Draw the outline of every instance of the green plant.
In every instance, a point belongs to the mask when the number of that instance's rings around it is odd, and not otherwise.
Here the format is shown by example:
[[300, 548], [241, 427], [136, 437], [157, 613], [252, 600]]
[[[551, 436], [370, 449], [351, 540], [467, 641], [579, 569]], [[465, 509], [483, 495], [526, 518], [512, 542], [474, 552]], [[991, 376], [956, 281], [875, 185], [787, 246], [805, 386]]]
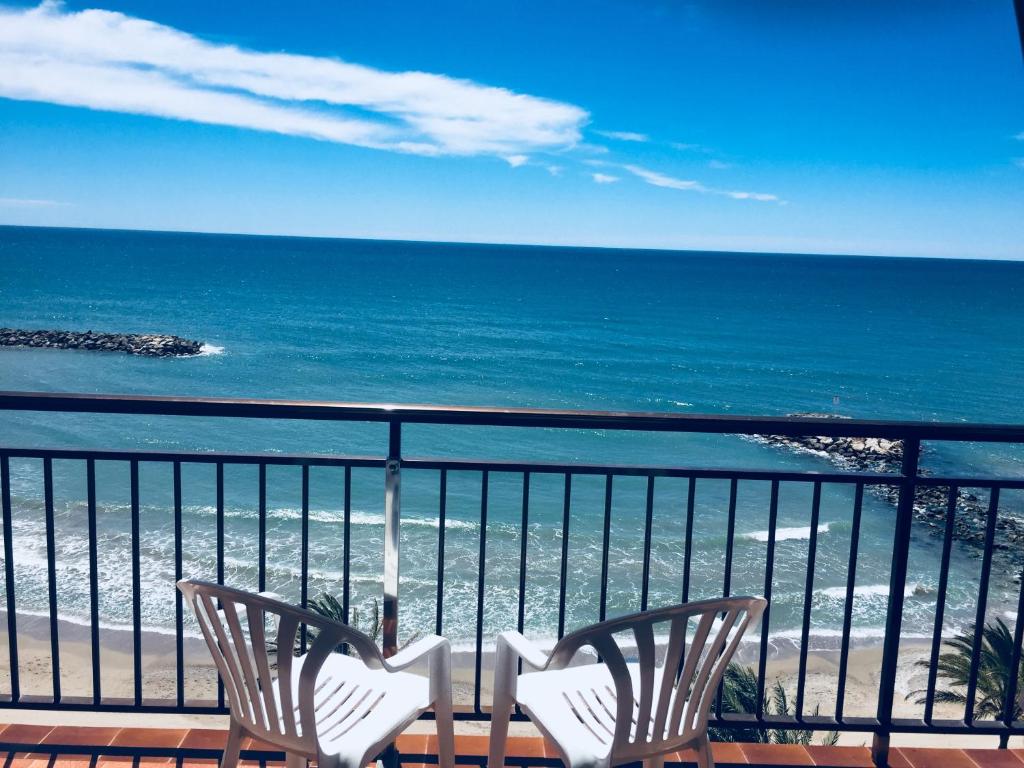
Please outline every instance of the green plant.
[[[1014, 643], [1013, 633], [999, 617], [994, 622], [986, 624], [982, 632], [974, 712], [975, 717], [1002, 718], [1013, 661]], [[964, 632], [958, 634], [946, 643], [952, 650], [938, 655], [937, 674], [951, 687], [935, 691], [935, 702], [967, 705], [966, 688], [968, 684], [973, 653], [975, 627], [971, 626]], [[1012, 719], [1016, 720], [1024, 716], [1024, 664], [1018, 671], [1017, 691], [1013, 708]], [[916, 690], [907, 696], [917, 696], [916, 703], [926, 703], [927, 690]], [[930, 660], [919, 660], [916, 665], [926, 668], [930, 666]]]
[[[758, 711], [758, 680], [756, 671], [750, 667], [731, 662], [726, 669], [723, 679], [721, 711], [725, 714], [750, 714]], [[809, 745], [815, 733], [808, 729], [793, 730], [777, 728], [709, 728], [709, 737], [714, 741]], [[761, 702], [763, 712], [770, 716], [788, 716], [794, 714], [784, 687], [777, 681], [765, 692]], [[838, 739], [838, 733], [830, 730], [822, 739], [822, 744], [833, 745]], [[819, 707], [815, 706], [813, 715], [819, 715]]]
[[[381, 639], [383, 628], [383, 618], [381, 613], [379, 601], [374, 597], [367, 625], [363, 626], [362, 615], [358, 607], [351, 607], [348, 625], [366, 634], [377, 644]], [[340, 623], [346, 623], [344, 607], [338, 598], [328, 593], [323, 593], [308, 602], [308, 609], [320, 615]], [[355, 651], [346, 644], [340, 644], [335, 648], [335, 652], [356, 655]], [[399, 646], [399, 651], [419, 639], [420, 633], [416, 632], [404, 643]], [[317, 631], [313, 626], [307, 629], [308, 642], [312, 643], [317, 635]], [[301, 652], [297, 639], [296, 655]]]

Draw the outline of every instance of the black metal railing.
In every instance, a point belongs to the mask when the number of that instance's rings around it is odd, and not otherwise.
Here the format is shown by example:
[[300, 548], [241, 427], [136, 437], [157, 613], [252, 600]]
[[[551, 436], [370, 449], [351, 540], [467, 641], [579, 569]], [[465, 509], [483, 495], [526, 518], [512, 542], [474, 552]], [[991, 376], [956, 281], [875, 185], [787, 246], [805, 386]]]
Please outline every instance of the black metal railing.
[[[299, 543], [290, 557], [297, 562], [298, 600], [305, 606], [310, 598], [310, 487], [323, 471], [341, 473], [342, 514], [334, 534], [342, 558], [341, 603], [346, 618], [352, 607], [352, 529], [354, 473], [367, 473], [377, 495], [383, 485], [383, 535], [378, 584], [383, 592], [382, 643], [387, 654], [398, 648], [402, 487], [430, 488], [437, 516], [435, 605], [429, 629], [445, 634], [446, 589], [452, 586], [446, 572], [453, 478], [476, 478], [475, 562], [472, 693], [458, 717], [487, 720], [485, 604], [488, 600], [488, 535], [494, 482], [516, 482], [517, 560], [507, 564], [517, 590], [499, 629], [525, 629], [530, 600], [529, 535], [542, 483], [548, 496], [560, 494], [561, 513], [552, 517], [551, 579], [557, 579], [556, 635], [567, 632], [571, 606], [567, 586], [573, 572], [574, 505], [579, 484], [595, 487], [592, 519], [600, 540], [599, 574], [592, 591], [598, 602], [594, 620], [608, 616], [613, 499], [620, 484], [637, 483], [642, 500], [639, 608], [645, 611], [652, 597], [652, 547], [661, 544], [655, 522], [656, 490], [670, 483], [682, 490], [677, 514], [683, 531], [681, 573], [674, 599], [688, 601], [695, 585], [694, 544], [698, 484], [728, 484], [714, 522], [725, 532], [724, 565], [715, 589], [728, 596], [735, 588], [737, 500], [741, 489], [754, 484], [767, 490], [767, 534], [762, 591], [769, 601], [756, 642], [757, 706], [750, 713], [724, 713], [720, 696], [713, 719], [714, 727], [835, 730], [873, 732], [875, 761], [885, 765], [890, 733], [993, 734], [1004, 745], [1011, 734], [1024, 734], [1024, 723], [1016, 718], [1024, 607], [1024, 588], [1018, 586], [1012, 657], [1006, 676], [1002, 711], [998, 717], [976, 716], [981, 651], [993, 568], [1020, 567], [1020, 559], [998, 542], [1006, 512], [1000, 495], [1024, 490], [1024, 477], [983, 477], [973, 473], [922, 474], [919, 467], [922, 443], [1024, 443], [1024, 425], [948, 424], [797, 417], [757, 417], [186, 398], [0, 392], [0, 412], [20, 411], [387, 423], [387, 455], [355, 456], [29, 448], [0, 445], [0, 461], [9, 689], [0, 706], [14, 708], [209, 713], [225, 712], [222, 689], [213, 701], [197, 701], [188, 695], [187, 618], [176, 594], [173, 609], [173, 696], [162, 701], [145, 694], [142, 548], [146, 539], [140, 473], [169, 467], [168, 513], [172, 516], [173, 568], [167, 583], [184, 576], [184, 555], [198, 534], [183, 527], [185, 473], [198, 466], [213, 467], [215, 498], [213, 541], [200, 543], [214, 554], [217, 581], [227, 581], [225, 467], [256, 468], [254, 554], [255, 583], [236, 585], [266, 589], [273, 537], [268, 533], [268, 470], [290, 466], [300, 473]], [[707, 468], [696, 466], [632, 466], [597, 463], [403, 457], [403, 426], [412, 424], [501, 427], [510, 428], [688, 433], [760, 436], [874, 437], [902, 441], [901, 462], [897, 471]], [[923, 712], [917, 718], [894, 717], [908, 570], [917, 494], [932, 488], [946, 489], [946, 512], [936, 531], [942, 542]], [[866, 493], [885, 489], [896, 504], [890, 511], [891, 551], [877, 699], [872, 712], [851, 716], [847, 699], [853, 613]], [[105, 692], [100, 603], [107, 589], [97, 557], [98, 464], [128, 467], [130, 606], [131, 691], [118, 697]], [[966, 489], [987, 494], [973, 643], [962, 718], [936, 719], [937, 658], [944, 640], [945, 615], [960, 498]], [[810, 520], [797, 652], [795, 711], [783, 714], [765, 712], [781, 493], [795, 486], [810, 494]], [[852, 495], [850, 539], [832, 711], [810, 715], [807, 689], [809, 648], [823, 493], [839, 488]], [[61, 590], [55, 563], [62, 539], [54, 523], [54, 462], [76, 467], [85, 480], [88, 662], [91, 667], [88, 695], [72, 695], [62, 687]], [[17, 580], [18, 542], [12, 498], [12, 461], [41, 468], [43, 532], [46, 554], [45, 585], [51, 678], [49, 692], [24, 692], [21, 679], [19, 592], [26, 582]], [[405, 503], [425, 504], [415, 491], [406, 490]]]

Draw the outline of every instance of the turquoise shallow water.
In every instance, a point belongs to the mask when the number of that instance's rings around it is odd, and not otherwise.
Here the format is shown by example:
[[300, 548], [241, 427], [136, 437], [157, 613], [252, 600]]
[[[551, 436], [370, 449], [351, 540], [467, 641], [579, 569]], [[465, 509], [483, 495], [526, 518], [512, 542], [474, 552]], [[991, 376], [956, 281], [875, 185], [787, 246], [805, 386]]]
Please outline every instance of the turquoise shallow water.
[[[820, 411], [859, 417], [1008, 422], [1024, 421], [1024, 263], [688, 253], [8, 228], [0, 228], [0, 326], [177, 334], [206, 341], [210, 354], [188, 359], [154, 359], [69, 351], [0, 349], [0, 389], [202, 395], [756, 414]], [[382, 454], [387, 438], [380, 426], [21, 414], [1, 414], [3, 445]], [[412, 427], [405, 434], [406, 455], [822, 469], [821, 459], [787, 453], [738, 438]], [[437, 474], [420, 470], [403, 479], [402, 621], [405, 632], [433, 626], [437, 556]], [[444, 626], [457, 640], [471, 637], [475, 619], [480, 476], [466, 473], [449, 477]], [[520, 542], [521, 478], [497, 474], [490, 479], [484, 628], [488, 635], [514, 625]], [[536, 635], [555, 632], [563, 481], [537, 476], [531, 485], [527, 626]], [[173, 616], [169, 466], [142, 468], [144, 620], [149, 628], [168, 628]], [[842, 615], [853, 498], [849, 488], [824, 488], [812, 620], [820, 647], [834, 643]], [[567, 607], [570, 627], [593, 619], [597, 612], [604, 479], [576, 478], [573, 486]], [[111, 626], [129, 622], [124, 600], [130, 593], [127, 467], [100, 464], [102, 615]], [[771, 630], [781, 641], [793, 635], [802, 609], [810, 515], [810, 488], [783, 487]], [[84, 470], [80, 462], [55, 463], [61, 613], [74, 621], [86, 615]], [[19, 606], [28, 612], [46, 610], [40, 463], [12, 462]], [[877, 637], [886, 605], [893, 508], [881, 499], [866, 499], [854, 616], [859, 637]], [[645, 482], [624, 479], [615, 485], [609, 601], [611, 613], [635, 609], [639, 601]], [[314, 469], [311, 474], [311, 593], [340, 589], [342, 472]], [[379, 592], [383, 486], [378, 472], [353, 473], [353, 586], [355, 603], [366, 605]], [[651, 603], [678, 600], [682, 575], [686, 483], [660, 480], [656, 487]], [[270, 469], [270, 586], [297, 595], [299, 471]], [[727, 483], [698, 483], [693, 596], [722, 594]], [[240, 586], [254, 582], [256, 469], [227, 468], [227, 578]], [[740, 485], [732, 591], [763, 591], [768, 487], [754, 482]], [[186, 467], [186, 574], [213, 575], [214, 491], [212, 467]], [[1024, 475], [1021, 452], [972, 444], [930, 447], [924, 461], [931, 469]], [[907, 627], [926, 634], [934, 611], [938, 541], [918, 530], [912, 553]], [[960, 625], [972, 617], [979, 565], [966, 547], [956, 547], [949, 624]], [[1007, 574], [992, 589], [992, 613], [1007, 613], [1016, 601], [1016, 588]], [[1008, 492], [1002, 501], [1007, 514], [1019, 514], [1023, 500]]]

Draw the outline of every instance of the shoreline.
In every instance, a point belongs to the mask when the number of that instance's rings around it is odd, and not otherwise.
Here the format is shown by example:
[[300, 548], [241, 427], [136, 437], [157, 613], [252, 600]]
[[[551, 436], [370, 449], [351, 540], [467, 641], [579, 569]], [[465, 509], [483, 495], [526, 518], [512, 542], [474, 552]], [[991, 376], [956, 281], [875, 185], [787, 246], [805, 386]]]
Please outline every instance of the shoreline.
[[[22, 695], [49, 696], [53, 690], [49, 618], [18, 614], [19, 681]], [[61, 690], [64, 697], [92, 697], [92, 648], [90, 627], [60, 619], [58, 623]], [[144, 630], [140, 636], [143, 695], [146, 700], [174, 700], [176, 696], [176, 643], [174, 635]], [[845, 712], [850, 717], [874, 715], [882, 653], [880, 642], [851, 643], [848, 658]], [[105, 698], [131, 698], [134, 692], [132, 630], [100, 628], [101, 695]], [[817, 703], [826, 715], [831, 712], [836, 691], [840, 652], [836, 650], [809, 650], [805, 688], [805, 712], [812, 712]], [[930, 641], [913, 638], [902, 639], [894, 711], [895, 717], [918, 717], [922, 707], [904, 698], [909, 692], [923, 686], [927, 671], [914, 665], [916, 661], [929, 658]], [[203, 639], [185, 636], [183, 645], [185, 700], [196, 703], [216, 699], [216, 671]], [[453, 691], [456, 705], [473, 705], [476, 652], [456, 645], [452, 654]], [[795, 691], [800, 656], [795, 647], [789, 650], [774, 649], [766, 664], [767, 686], [779, 679], [789, 692]], [[485, 702], [491, 697], [494, 651], [485, 647], [481, 661], [481, 698]], [[0, 610], [0, 674], [10, 680], [6, 615]], [[756, 667], [758, 645], [753, 641], [740, 648], [736, 662]], [[955, 718], [957, 707], [935, 703], [936, 719]], [[551, 643], [538, 643], [547, 652]]]

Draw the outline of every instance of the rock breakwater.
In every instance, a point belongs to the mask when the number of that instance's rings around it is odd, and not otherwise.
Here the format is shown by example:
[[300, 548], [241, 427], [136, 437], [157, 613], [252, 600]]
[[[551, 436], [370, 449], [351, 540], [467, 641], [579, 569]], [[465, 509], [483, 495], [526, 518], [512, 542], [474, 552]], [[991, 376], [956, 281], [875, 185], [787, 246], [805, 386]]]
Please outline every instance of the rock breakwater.
[[156, 334], [117, 334], [88, 331], [80, 332], [57, 330], [25, 330], [0, 328], [0, 347], [27, 347], [61, 349], [75, 349], [125, 353], [134, 355], [154, 357], [168, 357], [197, 355], [203, 350], [201, 342], [172, 335]]
[[[899, 473], [903, 456], [903, 441], [878, 438], [764, 435], [752, 438], [758, 442], [820, 457], [843, 469], [874, 473]], [[989, 500], [965, 489], [959, 489], [953, 525], [953, 537], [980, 550], [984, 547]], [[914, 516], [934, 536], [944, 535], [950, 488], [942, 486], [917, 486], [914, 507]], [[998, 558], [1016, 564], [1024, 563], [1024, 524], [1016, 518], [1001, 514], [997, 518], [994, 548]], [[894, 477], [894, 485], [865, 485], [871, 492], [894, 505], [898, 502], [899, 490]], [[831, 414], [797, 413], [790, 416], [826, 418], [848, 418]], [[930, 473], [922, 468], [919, 475], [926, 478]]]

